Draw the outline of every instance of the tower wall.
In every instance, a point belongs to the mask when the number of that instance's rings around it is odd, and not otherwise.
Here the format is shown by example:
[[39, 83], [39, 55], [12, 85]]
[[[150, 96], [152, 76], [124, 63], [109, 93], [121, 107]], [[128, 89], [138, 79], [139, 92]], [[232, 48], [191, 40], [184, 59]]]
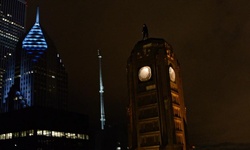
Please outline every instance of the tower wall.
[[140, 150], [149, 149], [158, 149], [185, 150], [186, 148], [185, 130], [184, 125], [186, 121], [185, 105], [184, 104], [180, 73], [179, 63], [174, 55], [172, 48], [164, 39], [155, 39], [151, 38], [146, 40], [140, 41], [137, 43], [132, 51], [127, 64], [127, 71], [129, 95], [129, 145], [130, 149], [136, 149]]

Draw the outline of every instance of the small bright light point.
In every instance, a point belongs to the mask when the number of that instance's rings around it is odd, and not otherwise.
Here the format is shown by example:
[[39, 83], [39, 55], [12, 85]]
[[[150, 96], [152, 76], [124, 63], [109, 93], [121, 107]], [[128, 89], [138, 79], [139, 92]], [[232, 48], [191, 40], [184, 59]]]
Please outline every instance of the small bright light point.
[[117, 150], [121, 150], [121, 147], [117, 147]]

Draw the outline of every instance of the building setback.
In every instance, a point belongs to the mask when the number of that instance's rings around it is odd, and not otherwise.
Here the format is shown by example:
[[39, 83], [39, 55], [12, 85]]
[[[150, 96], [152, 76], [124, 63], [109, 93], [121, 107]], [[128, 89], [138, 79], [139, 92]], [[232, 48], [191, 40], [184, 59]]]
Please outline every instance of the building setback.
[[180, 72], [180, 65], [176, 57], [173, 52], [172, 48], [165, 40], [156, 38], [150, 38], [138, 42], [132, 51], [127, 63], [127, 74], [129, 93], [129, 107], [128, 111], [129, 119], [129, 149], [134, 150], [144, 150], [148, 149], [153, 150], [187, 150], [186, 125], [186, 110], [184, 102], [181, 77]]

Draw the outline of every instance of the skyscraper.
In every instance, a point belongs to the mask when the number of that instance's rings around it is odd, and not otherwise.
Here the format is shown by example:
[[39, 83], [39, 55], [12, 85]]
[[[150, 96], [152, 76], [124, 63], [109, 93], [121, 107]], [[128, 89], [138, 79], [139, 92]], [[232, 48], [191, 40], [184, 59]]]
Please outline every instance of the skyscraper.
[[15, 73], [14, 84], [11, 88], [9, 92], [6, 93], [7, 97], [5, 109], [3, 109], [8, 111], [21, 109], [23, 108], [36, 106], [60, 109], [66, 109], [67, 105], [68, 91], [68, 82], [67, 74], [59, 54], [57, 52], [56, 48], [51, 40], [45, 32], [40, 25], [39, 20], [39, 9], [37, 9], [36, 21], [34, 25], [24, 37], [18, 44], [16, 49], [15, 66]]
[[7, 96], [2, 106], [5, 113], [0, 113], [0, 120], [2, 120], [0, 126], [0, 141], [1, 149], [5, 150], [14, 149], [25, 149], [29, 150], [38, 149], [89, 149], [88, 118], [88, 116], [73, 112], [69, 112], [67, 109], [68, 95], [68, 77], [63, 63], [52, 41], [41, 26], [39, 20], [39, 8], [37, 11], [35, 24], [31, 28], [19, 41], [16, 48], [15, 54], [14, 83], [6, 94]]
[[156, 38], [150, 38], [138, 42], [132, 51], [127, 64], [127, 73], [129, 93], [129, 107], [128, 111], [129, 117], [129, 148], [132, 150], [143, 150], [147, 149], [162, 150], [186, 150], [187, 145], [186, 130], [186, 110], [184, 102], [182, 86], [182, 81], [180, 73], [180, 65], [174, 53], [172, 48], [165, 40]]
[[[26, 7], [26, 3], [25, 0], [1, 0], [0, 3], [0, 61], [0, 103], [2, 109], [2, 105], [5, 105], [5, 98], [7, 98], [7, 94], [3, 95], [4, 91], [9, 91], [11, 86], [14, 82], [14, 70], [15, 64], [14, 57], [16, 45], [20, 37], [24, 34], [25, 30]], [[0, 108], [0, 112], [2, 111]]]

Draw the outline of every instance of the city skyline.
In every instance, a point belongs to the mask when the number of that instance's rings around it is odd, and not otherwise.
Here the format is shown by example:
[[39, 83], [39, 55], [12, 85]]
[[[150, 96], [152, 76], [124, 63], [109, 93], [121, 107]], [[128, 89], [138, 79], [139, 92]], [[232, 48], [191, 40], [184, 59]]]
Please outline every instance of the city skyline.
[[[6, 66], [7, 73], [12, 72], [11, 76], [4, 76], [4, 84], [7, 81], [13, 81], [10, 90], [6, 91], [7, 97], [1, 103], [1, 107], [0, 120], [2, 120], [0, 130], [0, 145], [1, 149], [78, 149], [87, 149], [95, 147], [90, 145], [88, 116], [77, 112], [72, 112], [68, 110], [68, 77], [62, 60], [55, 46], [45, 30], [40, 24], [39, 9], [38, 7], [36, 13], [36, 18], [32, 27], [28, 29], [26, 33], [19, 39], [13, 52], [10, 53], [13, 59], [8, 60], [8, 64], [12, 64], [15, 66], [9, 65]], [[14, 14], [8, 12], [8, 10], [16, 6], [11, 3], [3, 14], [7, 13], [7, 16], [10, 16], [10, 20], [15, 17]], [[7, 30], [1, 26], [1, 32], [4, 37], [14, 34], [2, 32], [2, 31], [12, 31], [10, 26], [8, 30]], [[2, 50], [6, 47], [8, 48], [8, 44], [5, 44]], [[13, 29], [13, 32], [17, 34], [17, 30]], [[6, 83], [2, 86], [6, 89]], [[10, 23], [15, 24], [16, 20]]]
[[15, 67], [9, 66], [6, 68], [7, 72], [13, 72], [14, 74], [8, 77], [8, 76], [3, 79], [8, 82], [9, 80], [13, 82], [10, 89], [5, 91], [7, 96], [3, 98], [2, 107], [3, 112], [8, 112], [21, 109], [28, 107], [47, 107], [51, 108], [67, 110], [68, 94], [68, 77], [62, 60], [59, 53], [51, 40], [46, 32], [40, 24], [39, 9], [37, 7], [36, 16], [36, 20], [33, 26], [28, 31], [25, 36], [20, 38], [15, 49], [13, 53], [15, 59], [10, 60], [10, 64], [15, 64]]
[[[54, 41], [61, 54], [69, 74], [70, 100], [73, 104], [71, 108], [88, 114], [99, 125], [98, 60], [96, 56], [96, 50], [101, 48], [103, 56], [103, 81], [105, 85], [105, 102], [106, 124], [125, 123], [126, 117], [126, 107], [128, 103], [126, 79], [126, 61], [135, 43], [142, 39], [141, 31], [143, 22], [147, 24], [149, 31], [149, 37], [163, 38], [172, 45], [175, 53], [179, 59], [181, 66], [183, 80], [184, 98], [187, 108], [188, 129], [191, 144], [214, 144], [226, 142], [249, 143], [249, 133], [248, 129], [249, 119], [248, 115], [249, 95], [249, 71], [248, 67], [249, 33], [248, 9], [250, 5], [248, 1], [200, 1], [185, 2], [179, 1], [161, 1], [157, 3], [149, 1], [131, 2], [133, 1], [121, 2], [112, 1], [108, 2], [95, 2], [75, 0], [75, 2], [41, 1], [39, 5], [41, 9], [42, 23]], [[27, 28], [29, 28], [30, 22], [34, 16], [33, 11], [39, 3], [29, 1], [28, 6]], [[243, 119], [242, 114], [247, 114]]]

